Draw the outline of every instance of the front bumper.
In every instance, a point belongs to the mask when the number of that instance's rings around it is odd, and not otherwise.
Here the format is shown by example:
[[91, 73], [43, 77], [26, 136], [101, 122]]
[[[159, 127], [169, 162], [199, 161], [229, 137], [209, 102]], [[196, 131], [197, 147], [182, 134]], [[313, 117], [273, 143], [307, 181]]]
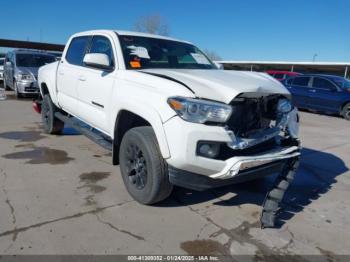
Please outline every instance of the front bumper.
[[37, 81], [18, 81], [17, 84], [17, 88], [19, 93], [24, 94], [36, 94], [40, 92]]
[[[258, 153], [250, 154], [239, 154], [240, 151], [234, 155], [224, 160], [215, 159], [199, 156], [197, 153], [197, 146], [199, 141], [211, 141], [225, 143], [233, 142], [230, 134], [224, 127], [216, 126], [211, 126], [186, 122], [178, 117], [174, 117], [164, 124], [164, 128], [170, 151], [171, 157], [166, 159], [168, 164], [172, 170], [178, 170], [169, 174], [174, 173], [195, 174], [206, 177], [210, 180], [229, 180], [245, 174], [245, 171], [254, 170], [256, 168], [273, 165], [274, 163], [300, 156], [300, 149], [297, 143], [290, 145], [276, 146]], [[274, 173], [271, 170], [270, 174]]]
[[276, 174], [282, 172], [282, 171], [288, 163], [288, 160], [280, 160], [243, 170], [233, 177], [226, 179], [217, 179], [202, 175], [189, 172], [171, 167], [169, 167], [169, 179], [171, 183], [175, 185], [193, 190], [202, 191], [210, 189], [249, 181], [267, 176]]

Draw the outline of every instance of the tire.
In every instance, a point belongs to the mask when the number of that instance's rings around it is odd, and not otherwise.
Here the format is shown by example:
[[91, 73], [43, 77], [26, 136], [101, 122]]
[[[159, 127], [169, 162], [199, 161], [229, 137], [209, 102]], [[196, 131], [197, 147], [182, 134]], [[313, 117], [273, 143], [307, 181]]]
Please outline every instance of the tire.
[[138, 127], [130, 129], [124, 136], [121, 143], [119, 155], [120, 167], [123, 180], [127, 190], [132, 197], [138, 202], [142, 204], [149, 205], [159, 202], [167, 198], [171, 193], [173, 189], [173, 185], [169, 182], [167, 165], [161, 154], [155, 134], [151, 127], [146, 126], [144, 127]]
[[60, 134], [64, 127], [64, 122], [63, 122], [55, 117], [54, 114], [58, 111], [59, 111], [55, 105], [53, 103], [49, 95], [47, 93], [43, 98], [41, 110], [42, 119], [44, 130], [47, 134]]
[[345, 118], [343, 119], [350, 120], [350, 103], [346, 103], [348, 104], [345, 104], [342, 110], [341, 115]]

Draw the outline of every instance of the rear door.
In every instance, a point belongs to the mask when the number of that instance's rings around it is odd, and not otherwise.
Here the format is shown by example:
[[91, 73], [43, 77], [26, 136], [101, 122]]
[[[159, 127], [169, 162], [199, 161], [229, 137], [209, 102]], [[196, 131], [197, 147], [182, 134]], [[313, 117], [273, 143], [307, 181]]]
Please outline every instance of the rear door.
[[87, 49], [90, 40], [90, 36], [80, 36], [72, 39], [70, 43], [67, 51], [65, 57], [62, 57], [58, 68], [57, 77], [57, 92], [58, 102], [63, 109], [68, 112], [75, 116], [78, 116], [78, 96], [77, 89], [78, 79], [80, 75], [83, 68], [83, 58]]
[[332, 112], [339, 112], [339, 106], [341, 103], [341, 95], [339, 95], [338, 89], [336, 85], [328, 79], [321, 77], [313, 77], [312, 84], [311, 89], [310, 87], [309, 107], [316, 110]]
[[95, 35], [92, 39], [88, 53], [100, 53], [105, 54], [109, 57], [110, 66], [114, 67], [114, 70], [108, 72], [98, 68], [89, 67], [85, 65], [80, 72], [77, 84], [79, 115], [83, 121], [106, 133], [108, 132], [108, 116], [107, 112], [111, 112], [111, 100], [115, 78], [114, 73], [116, 62], [113, 45], [113, 40], [107, 36], [101, 35]]
[[303, 77], [298, 77], [292, 78], [286, 81], [286, 87], [288, 88], [292, 95], [292, 100], [295, 106], [302, 108], [308, 108], [309, 88], [309, 86], [311, 78], [302, 76]]

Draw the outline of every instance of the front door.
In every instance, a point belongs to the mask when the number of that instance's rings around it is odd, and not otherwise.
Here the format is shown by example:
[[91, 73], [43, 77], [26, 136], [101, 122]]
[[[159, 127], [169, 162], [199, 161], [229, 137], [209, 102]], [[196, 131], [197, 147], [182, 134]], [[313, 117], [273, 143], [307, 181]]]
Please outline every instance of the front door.
[[312, 86], [309, 91], [310, 92], [308, 104], [309, 102], [309, 108], [317, 110], [331, 112], [339, 112], [339, 104], [341, 104], [341, 97], [338, 92], [336, 85], [327, 79], [320, 77], [314, 77], [312, 82]]
[[88, 123], [103, 132], [108, 133], [108, 114], [111, 110], [111, 100], [115, 79], [114, 74], [116, 57], [113, 52], [112, 44], [112, 40], [105, 36], [96, 35], [92, 39], [89, 53], [102, 53], [108, 56], [110, 64], [114, 68], [113, 72], [108, 72], [101, 69], [89, 67], [85, 65], [78, 76], [78, 84], [77, 86], [79, 115], [83, 121]]

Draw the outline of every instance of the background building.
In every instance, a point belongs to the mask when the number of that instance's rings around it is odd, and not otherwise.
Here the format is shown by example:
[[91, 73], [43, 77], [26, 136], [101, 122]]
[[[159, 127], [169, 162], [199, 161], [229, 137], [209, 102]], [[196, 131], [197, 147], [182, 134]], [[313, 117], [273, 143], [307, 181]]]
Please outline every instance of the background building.
[[350, 62], [290, 62], [268, 61], [216, 61], [223, 65], [225, 70], [235, 70], [258, 71], [263, 72], [268, 70], [272, 70], [291, 71], [303, 73], [320, 73], [337, 75], [342, 76], [349, 78], [350, 76]]

